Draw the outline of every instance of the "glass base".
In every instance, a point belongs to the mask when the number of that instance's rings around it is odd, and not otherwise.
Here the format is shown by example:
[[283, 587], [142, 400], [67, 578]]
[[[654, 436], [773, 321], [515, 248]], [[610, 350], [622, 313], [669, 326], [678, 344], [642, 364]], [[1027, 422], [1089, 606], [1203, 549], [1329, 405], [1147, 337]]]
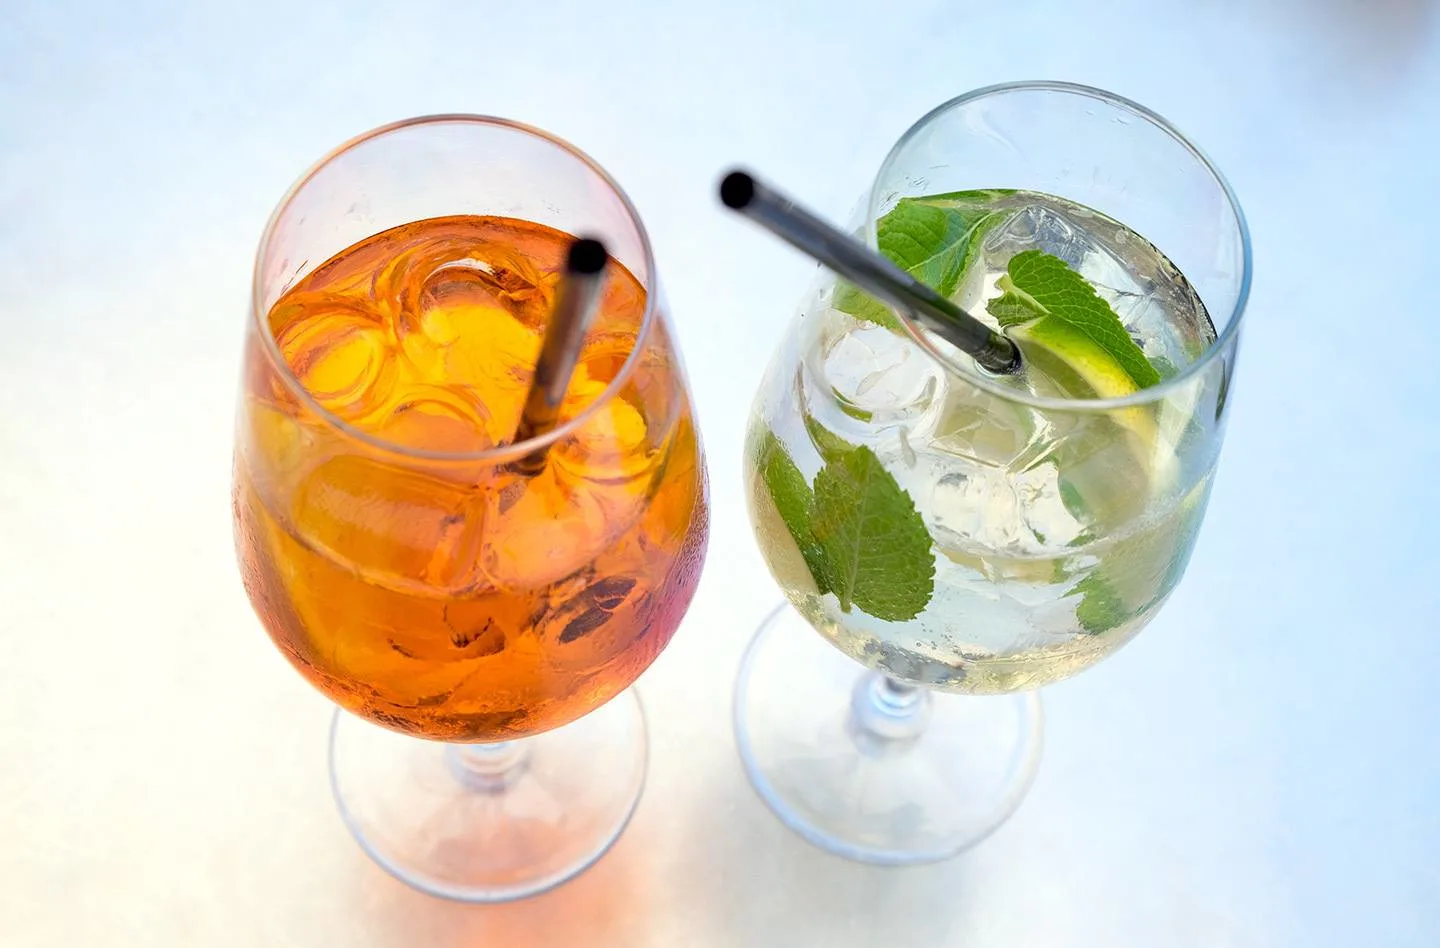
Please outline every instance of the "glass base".
[[640, 799], [647, 765], [647, 740], [643, 708], [633, 688], [570, 725], [531, 738], [499, 744], [448, 744], [407, 737], [337, 710], [331, 729], [330, 764], [332, 788], [344, 821], [363, 849], [385, 870], [415, 888], [436, 896], [473, 903], [502, 902], [537, 894], [569, 880], [596, 862], [623, 832]]
[[998, 696], [967, 696], [928, 691], [899, 683], [860, 666], [822, 638], [788, 602], [764, 620], [745, 655], [736, 688], [734, 722], [740, 756], [753, 787], [781, 821], [816, 846], [853, 860], [886, 865], [918, 864], [945, 860], [983, 840], [1013, 814], [1037, 773], [1042, 741], [1042, 716], [1038, 695], [1032, 692]]

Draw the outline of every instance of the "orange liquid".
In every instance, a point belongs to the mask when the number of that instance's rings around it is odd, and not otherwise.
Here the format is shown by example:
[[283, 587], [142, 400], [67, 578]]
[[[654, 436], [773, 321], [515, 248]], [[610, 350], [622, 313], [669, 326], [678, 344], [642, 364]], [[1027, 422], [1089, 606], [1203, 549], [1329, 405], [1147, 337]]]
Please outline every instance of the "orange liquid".
[[[707, 537], [706, 480], [682, 373], [662, 319], [641, 333], [646, 292], [632, 274], [613, 261], [560, 420], [582, 420], [551, 449], [544, 472], [526, 479], [496, 460], [455, 458], [508, 444], [519, 421], [569, 235], [538, 224], [505, 218], [451, 217], [406, 224], [352, 246], [300, 280], [271, 307], [267, 326], [289, 371], [328, 417], [286, 385], [257, 331], [250, 337], [235, 483], [236, 538], [246, 590], [270, 636], [309, 680], [346, 709], [397, 730], [450, 741], [494, 741], [535, 734], [578, 718], [628, 687], [668, 642], [694, 594]], [[634, 363], [615, 394], [603, 395], [633, 354]]]

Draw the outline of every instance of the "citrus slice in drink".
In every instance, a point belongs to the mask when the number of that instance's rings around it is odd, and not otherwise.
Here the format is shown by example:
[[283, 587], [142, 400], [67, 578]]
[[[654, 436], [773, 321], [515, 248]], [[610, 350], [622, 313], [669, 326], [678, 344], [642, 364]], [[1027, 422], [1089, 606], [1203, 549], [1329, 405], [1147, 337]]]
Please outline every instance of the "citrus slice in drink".
[[1019, 346], [1031, 389], [1038, 394], [1077, 401], [1075, 413], [1046, 412], [1051, 424], [1065, 432], [1055, 457], [1069, 500], [1080, 500], [1095, 528], [1112, 529], [1140, 511], [1148, 500], [1172, 488], [1178, 469], [1175, 447], [1179, 433], [1163, 422], [1189, 417], [1183, 406], [1161, 403], [1088, 411], [1085, 401], [1120, 399], [1141, 391], [1143, 387], [1112, 350], [1069, 322], [1051, 315], [1009, 327], [1008, 335]]
[[[1049, 413], [1050, 422], [1064, 431], [1053, 454], [1063, 500], [1091, 536], [1114, 536], [1101, 555], [1102, 563], [1074, 588], [1082, 596], [1077, 617], [1091, 633], [1111, 631], [1158, 603], [1173, 586], [1184, 566], [1203, 505], [1207, 484], [1202, 482], [1171, 507], [1163, 501], [1179, 477], [1178, 443], [1196, 394], [1194, 387], [1152, 404], [1087, 412], [1081, 402], [1073, 414]], [[1060, 319], [1044, 317], [1010, 328], [1009, 333], [1022, 352], [1033, 390], [1066, 398], [1090, 400], [1122, 398], [1143, 390], [1118, 358], [1090, 336]], [[1169, 508], [1156, 520], [1154, 510]]]
[[[1069, 323], [1055, 317], [1045, 317], [1029, 323], [1014, 326], [1007, 332], [1020, 348], [1022, 356], [1032, 374], [1037, 372], [1059, 391], [1054, 394], [1073, 400], [1119, 399], [1133, 394], [1141, 388], [1111, 352]], [[1117, 424], [1134, 434], [1141, 445], [1153, 444], [1157, 432], [1154, 414], [1144, 406], [1110, 410], [1107, 414]], [[1036, 384], [1037, 391], [1046, 386]]]

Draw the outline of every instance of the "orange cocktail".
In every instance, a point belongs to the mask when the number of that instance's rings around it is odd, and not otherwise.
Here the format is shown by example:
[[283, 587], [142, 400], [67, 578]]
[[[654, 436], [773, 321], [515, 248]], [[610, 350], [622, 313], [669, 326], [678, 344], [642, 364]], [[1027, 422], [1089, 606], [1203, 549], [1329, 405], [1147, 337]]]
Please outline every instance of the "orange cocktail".
[[[270, 635], [308, 679], [344, 708], [396, 729], [450, 741], [489, 741], [533, 734], [571, 721], [622, 691], [650, 664], [672, 635], [695, 588], [706, 531], [703, 483], [690, 408], [667, 347], [651, 345], [619, 391], [606, 396], [636, 346], [646, 308], [646, 292], [627, 268], [612, 264], [559, 420], [578, 424], [553, 447], [542, 473], [530, 478], [485, 455], [513, 437], [540, 348], [570, 234], [509, 217], [454, 216], [404, 224], [353, 245], [304, 276], [270, 307], [266, 324], [284, 368], [274, 365], [259, 334], [250, 339], [244, 404], [250, 439], [237, 467], [235, 501], [245, 585]], [[283, 383], [287, 370], [303, 391]]]

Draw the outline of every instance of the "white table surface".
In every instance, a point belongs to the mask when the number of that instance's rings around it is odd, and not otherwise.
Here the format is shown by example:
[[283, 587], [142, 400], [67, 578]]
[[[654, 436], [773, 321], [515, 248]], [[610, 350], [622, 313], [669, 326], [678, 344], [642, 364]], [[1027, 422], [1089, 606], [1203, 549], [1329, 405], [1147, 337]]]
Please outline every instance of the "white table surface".
[[[1440, 8], [1425, 0], [1196, 0], [1186, 3], [732, 1], [726, 4], [308, 0], [200, 2], [0, 0], [0, 946], [46, 946], [624, 946], [1223, 946], [1428, 946], [1440, 943], [1440, 556], [1436, 556], [1440, 325]], [[1257, 271], [1235, 409], [1212, 507], [1187, 578], [1153, 627], [1112, 661], [1046, 692], [1047, 752], [1036, 786], [1016, 817], [980, 848], [944, 865], [900, 871], [861, 867], [816, 851], [781, 827], [748, 788], [727, 725], [733, 675], [748, 634], [776, 598], [744, 517], [737, 467], [749, 396], [812, 271], [805, 259], [716, 209], [711, 187], [724, 166], [743, 160], [832, 217], [844, 217], [895, 137], [932, 105], [973, 87], [1013, 78], [1063, 78], [1108, 87], [1159, 110], [1200, 142], [1229, 176], [1250, 215]], [[627, 835], [595, 869], [549, 895], [494, 909], [448, 904], [406, 889], [363, 857], [333, 812], [322, 756], [330, 708], [284, 662], [254, 621], [233, 568], [227, 502], [232, 411], [251, 257], [268, 212], [295, 176], [338, 141], [394, 118], [439, 111], [492, 112], [543, 126], [587, 149], [627, 187], [650, 226], [709, 445], [716, 515], [706, 574], [686, 625], [640, 686], [652, 712], [653, 762], [645, 798]]]

